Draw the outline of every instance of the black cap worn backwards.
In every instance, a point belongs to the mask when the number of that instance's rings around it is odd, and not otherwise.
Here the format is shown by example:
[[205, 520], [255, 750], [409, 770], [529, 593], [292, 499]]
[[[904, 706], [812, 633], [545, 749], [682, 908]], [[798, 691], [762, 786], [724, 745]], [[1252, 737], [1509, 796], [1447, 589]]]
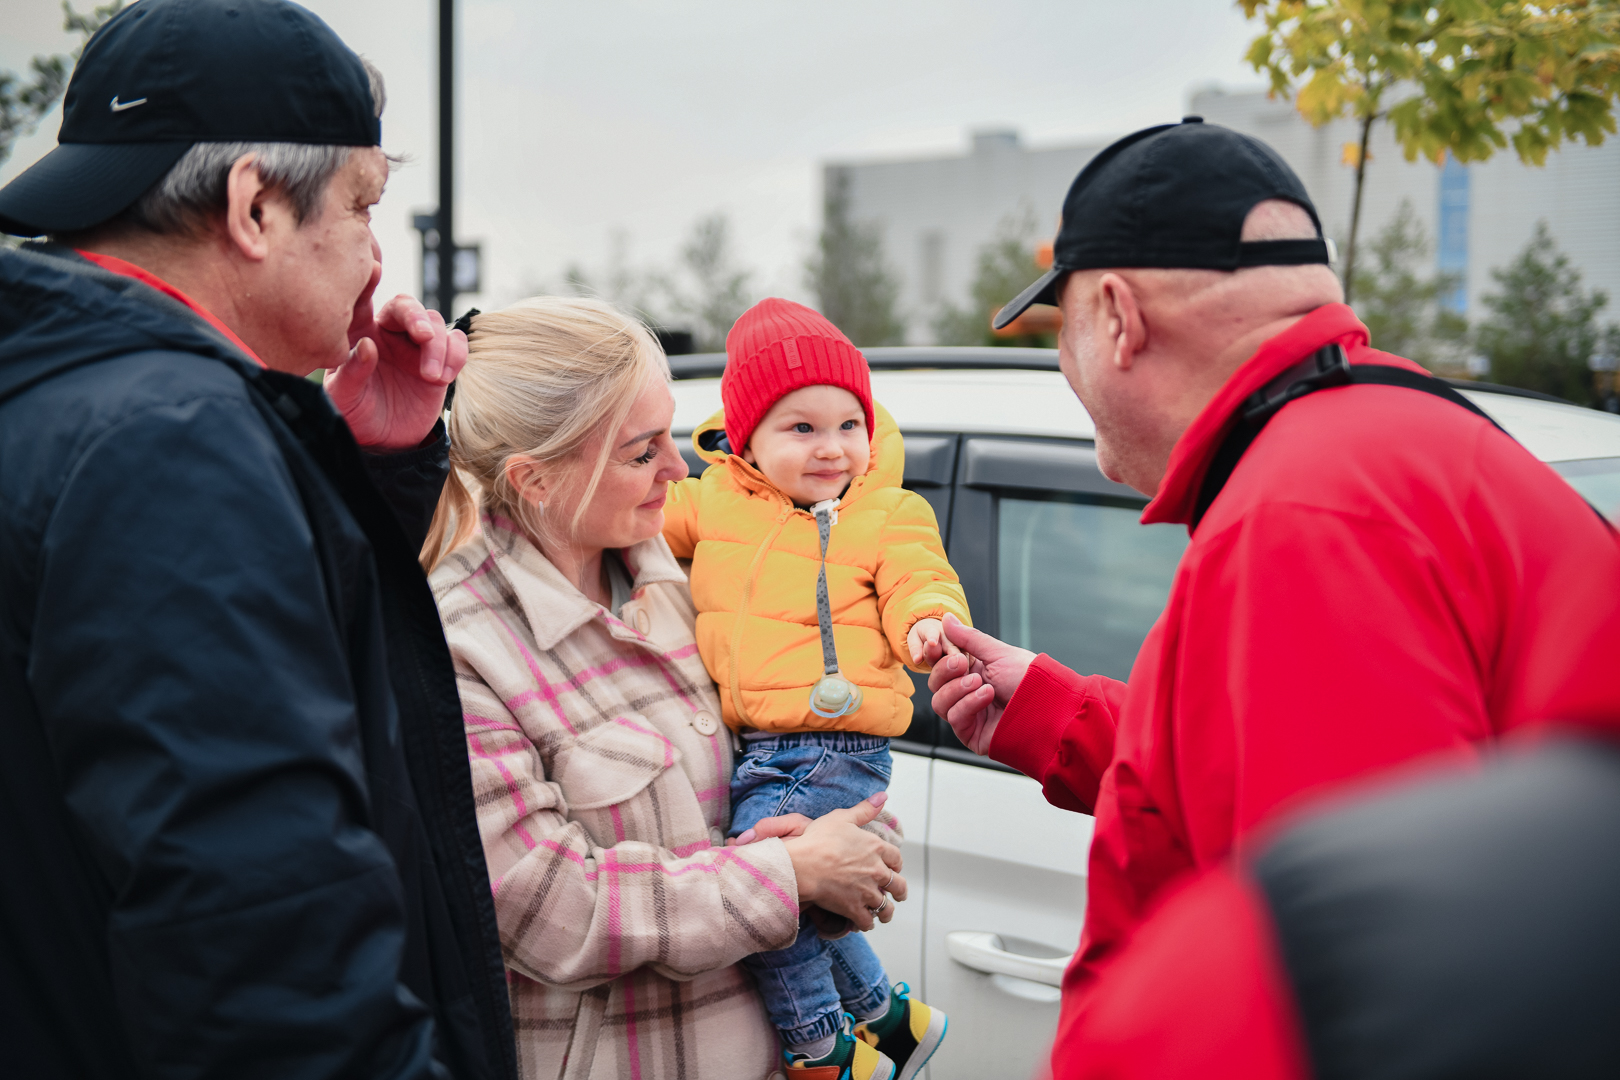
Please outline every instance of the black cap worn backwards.
[[287, 0], [141, 0], [117, 13], [89, 40], [65, 93], [59, 146], [0, 190], [0, 230], [26, 236], [75, 231], [105, 222], [133, 204], [194, 145], [206, 142], [281, 142], [353, 146], [378, 146], [381, 136], [368, 75], [361, 61], [320, 18]]
[[[1066, 198], [1051, 269], [998, 312], [992, 324], [1000, 330], [1035, 303], [1058, 304], [1058, 290], [1069, 272], [1084, 269], [1162, 268], [1231, 270], [1258, 265], [1329, 264], [1330, 258], [1317, 215], [1301, 181], [1275, 151], [1259, 140], [1189, 115], [1181, 123], [1148, 128], [1121, 139], [1097, 154], [1077, 176]], [[1304, 207], [1317, 227], [1317, 239], [1241, 242], [1241, 231], [1247, 214], [1257, 203], [1275, 198]]]

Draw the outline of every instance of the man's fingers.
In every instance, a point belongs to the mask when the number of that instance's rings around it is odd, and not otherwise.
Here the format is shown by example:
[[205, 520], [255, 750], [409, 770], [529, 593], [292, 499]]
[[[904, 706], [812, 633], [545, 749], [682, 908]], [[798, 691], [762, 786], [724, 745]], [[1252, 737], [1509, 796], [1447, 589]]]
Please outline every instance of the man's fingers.
[[469, 349], [467, 337], [461, 330], [450, 330], [446, 340], [446, 355], [440, 378], [443, 383], [447, 385], [459, 376], [469, 357]]
[[975, 726], [980, 713], [991, 706], [995, 699], [994, 688], [984, 683], [965, 695], [943, 714], [947, 721], [958, 734]]
[[968, 659], [965, 655], [959, 653], [944, 657], [936, 664], [929, 676], [928, 685], [930, 690], [936, 693], [952, 681], [968, 674], [971, 666]]
[[375, 368], [378, 358], [378, 350], [375, 342], [369, 338], [361, 338], [351, 349], [348, 356], [342, 364], [328, 372], [323, 381], [323, 385], [334, 402], [342, 402], [348, 397], [358, 396]]
[[[932, 699], [933, 709], [937, 715], [945, 716], [955, 707], [956, 703], [973, 691], [983, 686], [983, 678], [976, 673], [964, 672], [958, 676], [944, 681], [934, 692]], [[961, 664], [960, 658], [952, 658], [946, 657], [936, 667], [936, 672], [953, 664]]]
[[945, 638], [967, 653], [988, 662], [1007, 648], [1004, 643], [978, 630], [964, 624], [953, 614], [946, 613], [943, 622]]

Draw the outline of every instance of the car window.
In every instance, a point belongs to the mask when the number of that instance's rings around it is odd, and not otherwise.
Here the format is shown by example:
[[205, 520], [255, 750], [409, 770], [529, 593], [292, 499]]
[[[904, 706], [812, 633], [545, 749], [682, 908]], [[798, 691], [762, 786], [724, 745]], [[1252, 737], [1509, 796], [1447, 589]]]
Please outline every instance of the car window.
[[1145, 526], [1138, 523], [1141, 510], [1061, 498], [1038, 500], [1004, 497], [999, 500], [998, 558], [999, 628], [1002, 639], [1024, 648], [1048, 654], [1077, 672], [1127, 679], [1141, 643], [1165, 605], [1176, 566], [1189, 540], [1184, 527], [1168, 524]]
[[1620, 525], [1620, 458], [1580, 460], [1556, 463], [1553, 467], [1589, 502], [1612, 521]]

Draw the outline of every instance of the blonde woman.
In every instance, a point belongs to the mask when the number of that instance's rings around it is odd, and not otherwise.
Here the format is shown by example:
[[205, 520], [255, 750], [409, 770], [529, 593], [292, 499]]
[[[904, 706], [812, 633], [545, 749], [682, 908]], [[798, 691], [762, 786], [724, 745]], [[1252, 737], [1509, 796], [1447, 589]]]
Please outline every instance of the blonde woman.
[[760, 1080], [781, 1063], [774, 1032], [739, 959], [793, 942], [801, 905], [814, 904], [870, 928], [874, 908], [886, 922], [905, 891], [898, 848], [862, 826], [879, 814], [876, 801], [807, 822], [762, 822], [753, 844], [725, 847], [732, 754], [714, 686], [698, 654], [688, 580], [661, 535], [666, 487], [688, 473], [669, 431], [674, 409], [664, 355], [642, 325], [600, 300], [543, 298], [471, 317], [468, 356], [450, 412], [453, 472], [423, 553], [457, 668], [479, 823], [494, 894], [523, 1077], [677, 1077]]

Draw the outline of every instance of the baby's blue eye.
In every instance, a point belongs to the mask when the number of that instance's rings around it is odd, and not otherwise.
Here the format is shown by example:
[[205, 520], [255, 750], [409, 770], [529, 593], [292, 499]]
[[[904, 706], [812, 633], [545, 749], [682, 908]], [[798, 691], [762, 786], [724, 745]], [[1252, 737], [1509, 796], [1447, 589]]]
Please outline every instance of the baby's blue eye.
[[841, 429], [847, 431], [855, 429], [856, 424], [856, 420], [847, 420], [841, 425]]
[[811, 425], [805, 422], [799, 422], [794, 427], [794, 432], [802, 434], [810, 434], [813, 430]]

